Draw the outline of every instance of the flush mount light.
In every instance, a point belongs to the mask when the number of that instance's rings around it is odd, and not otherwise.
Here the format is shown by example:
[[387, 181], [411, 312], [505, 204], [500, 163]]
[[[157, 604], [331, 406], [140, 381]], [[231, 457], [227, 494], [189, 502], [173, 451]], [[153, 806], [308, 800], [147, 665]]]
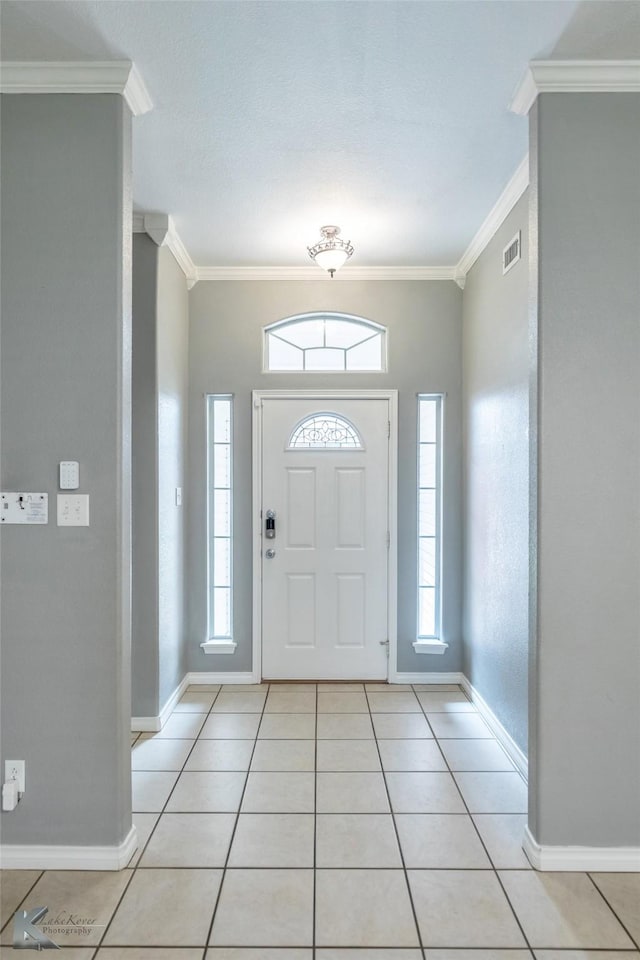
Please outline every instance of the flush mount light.
[[314, 245], [307, 248], [310, 257], [333, 278], [335, 272], [352, 256], [354, 249], [350, 242], [339, 239], [340, 227], [328, 225], [320, 228], [321, 240]]

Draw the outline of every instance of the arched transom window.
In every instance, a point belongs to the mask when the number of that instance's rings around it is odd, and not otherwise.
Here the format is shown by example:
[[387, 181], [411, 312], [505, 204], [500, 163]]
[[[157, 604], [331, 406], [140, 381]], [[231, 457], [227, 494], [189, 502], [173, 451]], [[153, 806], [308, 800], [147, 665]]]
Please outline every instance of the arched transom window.
[[348, 420], [334, 413], [316, 413], [306, 418], [295, 427], [289, 440], [288, 449], [363, 449], [363, 444], [355, 428]]
[[348, 315], [331, 313], [314, 313], [294, 317], [272, 324], [264, 329], [264, 370], [269, 371], [380, 372], [386, 370], [386, 330], [383, 326], [362, 318]]

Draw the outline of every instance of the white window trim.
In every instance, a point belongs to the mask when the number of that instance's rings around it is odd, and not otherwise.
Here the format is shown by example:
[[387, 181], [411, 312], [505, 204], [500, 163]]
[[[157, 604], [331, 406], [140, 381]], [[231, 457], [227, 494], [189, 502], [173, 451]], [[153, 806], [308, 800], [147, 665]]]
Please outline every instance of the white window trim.
[[[207, 502], [206, 516], [207, 558], [206, 568], [207, 578], [207, 632], [208, 638], [199, 645], [205, 654], [234, 654], [237, 644], [233, 639], [233, 478], [234, 418], [232, 394], [207, 394], [205, 398], [206, 406], [206, 453], [207, 459], [206, 480]], [[231, 404], [230, 427], [230, 515], [229, 519], [230, 565], [230, 637], [208, 636], [212, 633], [213, 613], [211, 606], [212, 576], [212, 516], [211, 455], [211, 446], [213, 442], [211, 421], [212, 407], [211, 401], [220, 400], [229, 400]]]
[[[419, 520], [420, 486], [420, 402], [426, 400], [439, 400], [439, 412], [437, 446], [436, 485], [436, 561], [437, 574], [435, 589], [436, 604], [435, 633], [434, 637], [418, 635], [412, 645], [417, 654], [443, 654], [449, 645], [441, 639], [442, 631], [442, 573], [443, 511], [442, 500], [444, 472], [443, 440], [444, 436], [445, 410], [445, 394], [421, 394], [417, 394], [416, 473], [417, 520], [416, 528], [417, 540], [416, 562], [418, 568], [420, 552]], [[419, 628], [420, 582], [418, 572], [416, 598], [416, 624]]]

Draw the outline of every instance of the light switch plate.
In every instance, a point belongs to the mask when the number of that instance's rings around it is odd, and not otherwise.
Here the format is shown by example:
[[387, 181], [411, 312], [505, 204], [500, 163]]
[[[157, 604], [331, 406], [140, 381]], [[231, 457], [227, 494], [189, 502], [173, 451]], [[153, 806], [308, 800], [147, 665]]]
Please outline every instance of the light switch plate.
[[79, 463], [75, 461], [61, 461], [59, 464], [59, 485], [60, 489], [75, 490], [79, 488]]
[[57, 494], [57, 522], [58, 526], [89, 526], [89, 495], [67, 494]]

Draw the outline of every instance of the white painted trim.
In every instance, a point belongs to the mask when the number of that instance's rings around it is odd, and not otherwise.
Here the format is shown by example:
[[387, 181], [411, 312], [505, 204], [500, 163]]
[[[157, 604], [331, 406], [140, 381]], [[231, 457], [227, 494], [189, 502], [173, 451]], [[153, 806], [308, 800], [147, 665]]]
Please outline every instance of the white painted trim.
[[523, 159], [473, 238], [460, 260], [456, 269], [462, 276], [466, 275], [484, 250], [529, 185], [529, 158], [528, 153]]
[[160, 731], [169, 718], [175, 706], [182, 696], [188, 684], [186, 675], [180, 682], [168, 699], [160, 711], [159, 715], [155, 717], [131, 717], [131, 732], [156, 732]]
[[239, 672], [192, 672], [188, 673], [186, 677], [188, 685], [196, 684], [245, 684], [260, 683], [260, 678], [255, 671]]
[[0, 92], [12, 94], [90, 94], [109, 93], [122, 95], [135, 117], [141, 115], [152, 109], [153, 104], [143, 81], [134, 64], [127, 60], [108, 61], [75, 61], [61, 62], [39, 61], [5, 61], [0, 67]]
[[463, 674], [459, 672], [397, 672], [394, 682], [402, 684], [462, 684]]
[[510, 111], [522, 116], [527, 114], [540, 93], [557, 92], [571, 93], [600, 92], [640, 92], [640, 60], [532, 60], [516, 90], [510, 104]]
[[159, 732], [161, 728], [160, 716], [131, 716], [131, 732]]
[[138, 841], [136, 827], [132, 825], [127, 837], [118, 846], [19, 845], [5, 844], [0, 846], [0, 869], [59, 870], [97, 870], [102, 871], [111, 870], [116, 871], [125, 869], [138, 846]]
[[188, 289], [192, 288], [198, 280], [198, 269], [194, 264], [185, 246], [176, 229], [173, 219], [170, 215], [161, 213], [149, 213], [142, 211], [133, 211], [132, 229], [133, 233], [147, 233], [157, 245], [166, 245], [173, 255], [186, 278]]
[[159, 717], [161, 730], [171, 715], [176, 705], [183, 695], [188, 685], [186, 674], [176, 688], [166, 701], [164, 707], [161, 709]]
[[528, 761], [526, 756], [511, 736], [481, 695], [473, 686], [465, 675], [461, 673], [461, 685], [494, 735], [525, 780], [528, 781]]
[[388, 619], [387, 634], [389, 642], [388, 675], [389, 682], [396, 682], [397, 662], [397, 487], [398, 465], [398, 390], [339, 390], [254, 390], [252, 396], [252, 482], [253, 580], [253, 668], [258, 677], [262, 678], [262, 528], [260, 517], [262, 498], [262, 400], [275, 399], [315, 399], [321, 400], [342, 399], [383, 399], [388, 401], [390, 422], [388, 492], [388, 527], [390, 534], [388, 557]]
[[200, 266], [196, 268], [198, 281], [233, 280], [272, 280], [276, 281], [313, 280], [321, 282], [333, 282], [343, 280], [361, 281], [382, 280], [413, 280], [417, 281], [444, 280], [456, 280], [456, 268], [452, 266], [347, 266], [336, 272], [333, 279], [318, 267], [308, 266]]
[[449, 648], [447, 643], [437, 639], [418, 639], [411, 644], [417, 654], [443, 654]]
[[537, 842], [527, 825], [523, 841], [523, 850], [534, 868], [541, 871], [614, 872], [640, 872], [640, 847], [605, 847], [542, 845]]
[[231, 640], [220, 640], [212, 639], [201, 643], [200, 646], [203, 650], [205, 654], [217, 654], [226, 655], [235, 653], [237, 643]]

